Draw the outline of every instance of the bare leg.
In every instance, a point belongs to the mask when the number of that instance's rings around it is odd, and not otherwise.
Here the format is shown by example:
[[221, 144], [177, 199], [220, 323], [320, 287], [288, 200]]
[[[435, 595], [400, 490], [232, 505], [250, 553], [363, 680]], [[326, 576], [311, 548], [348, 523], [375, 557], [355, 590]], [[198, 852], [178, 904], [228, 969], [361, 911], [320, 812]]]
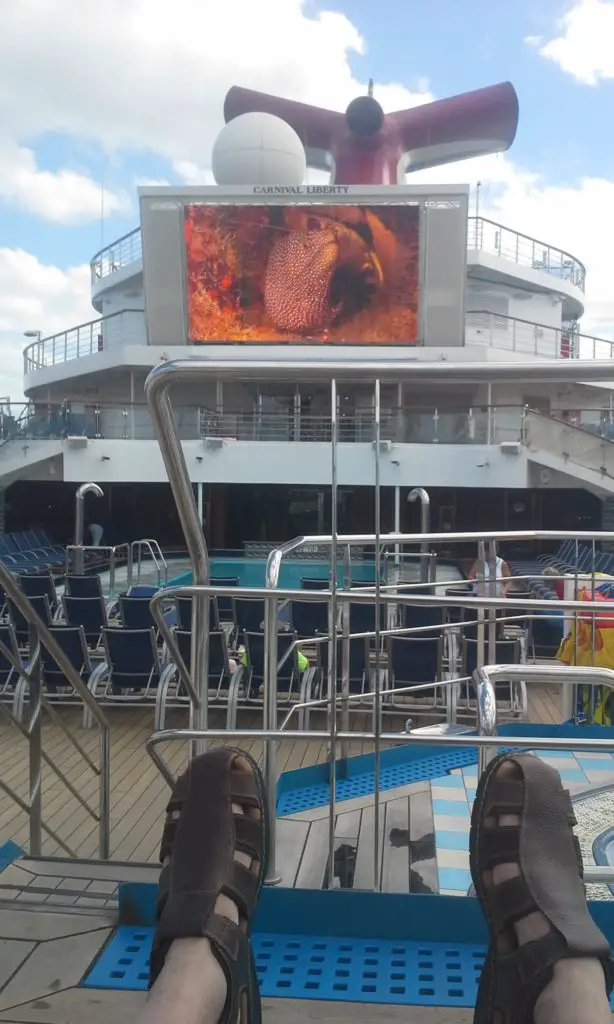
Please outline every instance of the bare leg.
[[[611, 1013], [605, 986], [604, 972], [601, 963], [594, 959], [569, 959], [559, 961], [554, 968], [554, 977], [541, 994], [535, 1004], [534, 1015], [534, 1024], [611, 1024]], [[536, 912], [518, 920], [514, 927], [518, 944], [523, 945], [539, 939], [551, 932], [550, 923], [542, 913]], [[497, 886], [520, 875], [520, 867], [516, 862], [497, 865], [485, 880], [487, 885]], [[499, 826], [520, 827], [520, 818], [515, 815], [499, 815]], [[499, 771], [501, 778], [513, 778], [514, 767], [508, 763], [502, 765]], [[505, 936], [500, 936], [500, 950], [505, 951]], [[492, 819], [486, 819], [485, 825], [491, 827], [497, 823]], [[492, 1024], [497, 1024], [496, 1017]]]
[[[173, 942], [167, 955], [163, 970], [151, 990], [140, 1017], [140, 1024], [217, 1024], [226, 1003], [227, 985], [225, 974], [213, 952], [209, 940], [205, 938], [182, 938]], [[235, 923], [239, 924], [239, 914], [236, 904], [225, 895], [220, 895], [216, 902], [216, 912]], [[248, 868], [252, 863], [252, 857], [238, 850], [235, 854], [235, 860]], [[234, 813], [259, 816], [259, 812], [253, 809], [232, 804]]]

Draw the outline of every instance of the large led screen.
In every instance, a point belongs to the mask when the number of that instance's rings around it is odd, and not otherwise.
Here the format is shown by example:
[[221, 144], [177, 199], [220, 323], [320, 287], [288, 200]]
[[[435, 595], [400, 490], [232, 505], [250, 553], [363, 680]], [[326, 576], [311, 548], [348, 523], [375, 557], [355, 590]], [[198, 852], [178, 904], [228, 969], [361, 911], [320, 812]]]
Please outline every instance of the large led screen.
[[184, 206], [188, 339], [191, 344], [222, 343], [294, 343], [412, 345], [419, 341], [419, 208], [418, 204], [390, 205], [218, 205], [194, 203]]

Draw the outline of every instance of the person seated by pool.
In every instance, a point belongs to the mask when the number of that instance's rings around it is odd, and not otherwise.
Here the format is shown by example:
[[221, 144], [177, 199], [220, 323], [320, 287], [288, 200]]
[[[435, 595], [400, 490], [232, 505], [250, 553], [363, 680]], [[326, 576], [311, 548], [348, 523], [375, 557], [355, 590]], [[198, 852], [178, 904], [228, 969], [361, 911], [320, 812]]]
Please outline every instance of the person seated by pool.
[[[534, 754], [521, 752], [496, 755], [481, 776], [474, 801], [469, 838], [471, 874], [489, 936], [489, 945], [478, 988], [474, 1024], [611, 1024], [609, 998], [614, 980], [614, 966], [609, 943], [590, 915], [582, 879], [583, 867], [571, 800], [556, 770]], [[254, 912], [267, 872], [269, 844], [269, 805], [264, 780], [256, 762], [240, 749], [218, 748], [195, 757], [173, 787], [162, 835], [156, 926], [150, 961], [150, 992], [139, 1019], [145, 1024], [260, 1024], [262, 1010], [250, 934]]]

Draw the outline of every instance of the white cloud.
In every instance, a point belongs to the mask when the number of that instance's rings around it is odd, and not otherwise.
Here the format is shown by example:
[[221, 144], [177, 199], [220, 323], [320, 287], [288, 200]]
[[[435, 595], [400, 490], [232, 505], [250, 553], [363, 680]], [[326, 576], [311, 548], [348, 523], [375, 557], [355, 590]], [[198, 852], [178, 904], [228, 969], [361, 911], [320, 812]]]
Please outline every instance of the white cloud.
[[527, 41], [537, 46], [541, 56], [555, 63], [564, 71], [586, 85], [595, 86], [600, 79], [614, 79], [614, 4], [608, 0], [581, 0], [572, 6], [558, 22], [558, 35], [550, 39], [530, 37]]
[[[126, 154], [149, 152], [168, 160], [176, 177], [189, 184], [210, 183], [210, 154], [213, 141], [223, 122], [223, 100], [229, 86], [238, 84], [341, 110], [367, 86], [353, 74], [349, 60], [366, 52], [368, 45], [345, 14], [328, 12], [307, 18], [302, 0], [225, 0], [224, 5], [203, 4], [201, 0], [108, 0], [104, 8], [93, 0], [56, 0], [42, 5], [39, 0], [23, 0], [3, 7], [0, 41], [0, 123], [6, 143], [0, 150], [0, 193], [21, 206], [58, 221], [99, 216], [100, 188], [79, 168], [48, 175], [37, 167], [31, 147], [43, 133], [64, 132], [76, 141], [101, 143], [116, 167]], [[584, 260], [588, 268], [586, 326], [605, 331], [614, 325], [614, 305], [609, 278], [609, 241], [614, 231], [614, 182], [589, 178], [567, 187], [553, 187], [503, 153], [418, 173], [411, 180], [432, 184], [482, 181], [479, 212]], [[11, 386], [19, 391], [21, 331], [40, 327], [47, 334], [91, 318], [87, 267], [74, 268], [65, 273], [23, 252], [4, 250], [0, 254], [0, 344], [9, 361]], [[545, 56], [587, 81], [614, 66], [614, 39], [608, 24], [614, 5], [600, 0], [584, 0], [563, 19], [557, 39], [533, 41]], [[417, 78], [412, 90], [401, 83], [376, 83], [376, 96], [388, 111], [430, 100], [427, 81]], [[126, 196], [106, 194], [106, 212], [123, 210]], [[310, 171], [310, 180], [320, 180], [321, 174]], [[579, 54], [594, 65], [581, 64]]]
[[22, 350], [28, 343], [23, 335], [26, 330], [41, 331], [44, 336], [65, 330], [73, 326], [95, 318], [96, 314], [91, 305], [90, 288], [90, 269], [88, 264], [70, 268], [64, 272], [55, 266], [42, 264], [35, 256], [20, 249], [0, 248], [0, 357], [2, 368], [1, 392], [15, 397], [22, 394], [23, 365]]
[[38, 168], [35, 154], [31, 149], [23, 147], [12, 141], [0, 139], [0, 199], [51, 222], [70, 225], [101, 217], [103, 210], [106, 217], [128, 214], [133, 206], [127, 194], [104, 189], [104, 204], [102, 200], [102, 187], [85, 174], [66, 168], [53, 172]]
[[[227, 0], [219, 5], [194, 0], [107, 0], [104, 9], [93, 0], [56, 0], [42, 5], [39, 0], [21, 0], [15, 4], [4, 4], [0, 42], [0, 121], [17, 136], [35, 137], [50, 130], [100, 142], [110, 150], [149, 150], [173, 160], [207, 165], [213, 140], [222, 124], [223, 99], [230, 85], [239, 84], [342, 110], [367, 85], [353, 77], [348, 58], [366, 51], [366, 43], [346, 15], [328, 11], [307, 18], [302, 0]], [[377, 84], [377, 96], [387, 109], [407, 106], [429, 97], [423, 80], [414, 92], [397, 83]]]

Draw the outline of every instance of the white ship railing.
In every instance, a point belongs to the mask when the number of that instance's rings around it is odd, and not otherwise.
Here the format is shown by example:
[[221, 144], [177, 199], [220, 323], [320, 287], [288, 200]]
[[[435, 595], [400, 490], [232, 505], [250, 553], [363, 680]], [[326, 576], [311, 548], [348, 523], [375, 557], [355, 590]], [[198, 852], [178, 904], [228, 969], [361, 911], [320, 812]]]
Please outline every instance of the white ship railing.
[[23, 353], [24, 363], [24, 375], [34, 371], [105, 351], [113, 347], [132, 344], [144, 344], [144, 313], [142, 309], [127, 309], [68, 329], [55, 335], [39, 339], [26, 346]]
[[[584, 291], [586, 273], [584, 265], [569, 253], [520, 233], [484, 217], [468, 217], [468, 251], [480, 250], [510, 261], [570, 282]], [[142, 245], [141, 228], [136, 228], [96, 253], [90, 262], [92, 285], [97, 285], [101, 280], [128, 265], [142, 259]]]
[[[465, 345], [483, 345], [494, 349], [554, 359], [607, 359], [612, 357], [614, 350], [614, 340], [590, 335], [480, 310], [473, 310], [465, 314]], [[143, 310], [125, 310], [32, 342], [23, 351], [25, 374], [74, 359], [95, 354], [117, 346], [145, 343], [144, 314]]]
[[93, 256], [90, 264], [92, 285], [126, 266], [136, 262], [142, 258], [142, 243], [141, 228], [137, 227], [102, 249]]
[[468, 250], [482, 251], [506, 260], [572, 283], [583, 291], [585, 287], [586, 270], [583, 264], [571, 254], [483, 217], [469, 217], [468, 222]]

